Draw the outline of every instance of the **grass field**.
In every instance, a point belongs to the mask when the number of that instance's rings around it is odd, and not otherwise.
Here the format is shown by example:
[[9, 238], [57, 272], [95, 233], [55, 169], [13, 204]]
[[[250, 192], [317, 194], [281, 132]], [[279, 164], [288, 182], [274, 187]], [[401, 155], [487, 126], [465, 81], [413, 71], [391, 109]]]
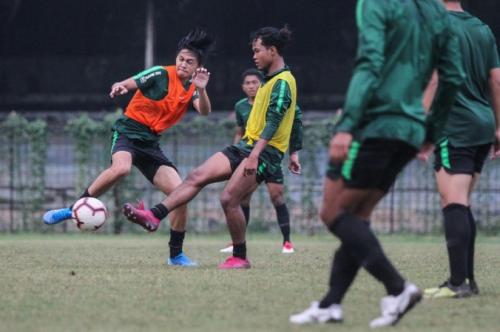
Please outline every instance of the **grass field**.
[[[249, 256], [254, 268], [244, 271], [218, 271], [215, 266], [226, 257], [217, 251], [228, 241], [225, 237], [203, 237], [187, 236], [186, 252], [200, 263], [200, 267], [193, 269], [172, 268], [164, 265], [168, 238], [161, 236], [114, 236], [80, 235], [38, 236], [26, 235], [0, 236], [0, 331], [331, 331], [368, 331], [368, 322], [379, 314], [378, 303], [384, 288], [362, 271], [344, 302], [345, 323], [341, 325], [298, 327], [288, 324], [289, 315], [303, 309], [325, 292], [332, 252], [338, 243], [329, 236], [307, 237], [295, 237], [296, 254], [286, 256], [280, 253], [278, 237], [250, 235], [248, 243]], [[500, 331], [500, 238], [480, 237], [477, 246], [477, 277], [482, 292], [481, 296], [463, 300], [441, 300], [425, 301], [410, 313], [393, 331]], [[388, 236], [382, 238], [383, 244], [392, 259], [405, 275], [422, 287], [434, 286], [446, 278], [447, 264], [443, 242], [440, 237]]]

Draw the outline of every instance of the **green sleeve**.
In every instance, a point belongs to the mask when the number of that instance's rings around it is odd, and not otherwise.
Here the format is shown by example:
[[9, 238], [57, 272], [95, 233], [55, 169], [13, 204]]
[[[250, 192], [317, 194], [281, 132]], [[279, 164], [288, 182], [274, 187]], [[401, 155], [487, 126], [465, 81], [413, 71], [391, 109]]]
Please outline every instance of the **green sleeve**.
[[266, 125], [260, 136], [261, 139], [269, 140], [273, 137], [281, 122], [292, 101], [291, 94], [291, 90], [288, 83], [284, 80], [276, 80], [272, 90], [269, 104], [266, 115]]
[[160, 100], [164, 98], [168, 93], [168, 73], [163, 67], [159, 66], [155, 66], [140, 73], [134, 76], [133, 77], [138, 87], [145, 97], [155, 100]]
[[379, 0], [358, 0], [357, 11], [357, 22], [359, 30], [358, 43], [358, 49], [355, 69], [348, 90], [344, 107], [344, 113], [336, 127], [337, 132], [353, 132], [359, 125], [362, 119], [363, 113], [375, 90], [379, 82], [384, 64], [385, 60], [384, 54], [385, 44], [385, 37], [386, 15], [384, 7]]
[[236, 122], [238, 127], [245, 128], [245, 122], [243, 118], [243, 117], [240, 106], [239, 108], [238, 106], [238, 102], [237, 104], [235, 104], [234, 108], [236, 116]]
[[441, 37], [438, 53], [438, 60], [437, 67], [439, 79], [438, 88], [435, 98], [431, 107], [431, 111], [429, 115], [426, 119], [426, 142], [437, 143], [436, 140], [443, 131], [450, 111], [455, 101], [457, 93], [465, 78], [461, 57], [458, 38], [450, 26]]
[[302, 116], [302, 112], [301, 108], [297, 105], [296, 106], [294, 120], [291, 133], [290, 140], [290, 149], [289, 147], [290, 154], [294, 152], [298, 151], [302, 149], [303, 133]]

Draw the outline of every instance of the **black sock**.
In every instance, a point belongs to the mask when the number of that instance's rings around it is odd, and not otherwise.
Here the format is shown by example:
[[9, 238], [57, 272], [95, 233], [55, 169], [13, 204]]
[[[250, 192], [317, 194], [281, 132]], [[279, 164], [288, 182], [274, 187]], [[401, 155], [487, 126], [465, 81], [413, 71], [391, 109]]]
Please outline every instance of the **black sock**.
[[168, 214], [169, 212], [168, 208], [164, 205], [160, 203], [160, 204], [155, 205], [152, 209], [151, 207], [151, 212], [160, 220], [164, 219]]
[[79, 199], [87, 197], [91, 197], [93, 196], [89, 193], [88, 189], [89, 188], [85, 189], [84, 193], [81, 195]]
[[467, 272], [468, 248], [470, 240], [470, 226], [469, 221], [468, 208], [461, 204], [452, 203], [443, 208], [445, 234], [449, 260], [450, 272], [450, 283], [454, 286], [459, 286], [464, 282], [467, 276]]
[[291, 241], [290, 240], [290, 230], [289, 213], [287, 207], [285, 203], [281, 204], [283, 205], [275, 206], [275, 208], [277, 216], [278, 225], [279, 225], [281, 232], [283, 236], [283, 243]]
[[240, 244], [234, 244], [233, 242], [233, 256], [236, 257], [243, 259], [246, 259], [246, 242], [244, 242]]
[[475, 280], [474, 273], [474, 263], [475, 243], [476, 235], [477, 231], [476, 222], [471, 210], [469, 206], [468, 209], [468, 217], [470, 228], [470, 239], [468, 248], [467, 271], [467, 276], [469, 280]]
[[355, 278], [360, 266], [357, 261], [349, 252], [349, 251], [345, 245], [341, 245], [337, 250], [334, 256], [331, 271], [330, 279], [329, 283], [330, 287], [329, 291], [321, 301], [319, 304], [319, 308], [326, 308], [334, 304], [340, 304], [345, 294]]
[[241, 208], [245, 217], [246, 226], [248, 226], [249, 222], [250, 214], [250, 207], [248, 206], [243, 206], [242, 204]]
[[[88, 187], [87, 189], [85, 189], [84, 193], [77, 199], [79, 199], [87, 197], [92, 197], [88, 191]], [[73, 207], [73, 205], [69, 206], [70, 209], [74, 208]]]
[[395, 296], [400, 294], [404, 288], [404, 280], [385, 255], [381, 247], [379, 242], [371, 230], [368, 224], [353, 214], [348, 213], [344, 213], [336, 218], [330, 229], [341, 241], [348, 249], [352, 256], [356, 258], [357, 262], [367, 270], [371, 275], [384, 284], [388, 294]]
[[183, 242], [185, 235], [185, 231], [183, 232], [176, 231], [171, 229], [170, 232], [170, 239], [169, 243], [170, 253], [170, 258], [174, 258], [178, 256], [182, 252]]

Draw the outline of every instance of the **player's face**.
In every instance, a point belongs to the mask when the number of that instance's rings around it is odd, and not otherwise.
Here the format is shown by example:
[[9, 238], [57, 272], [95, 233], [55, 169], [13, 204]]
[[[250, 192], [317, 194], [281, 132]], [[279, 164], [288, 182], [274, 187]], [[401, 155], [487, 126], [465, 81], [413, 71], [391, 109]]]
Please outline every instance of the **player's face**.
[[272, 47], [265, 47], [262, 43], [261, 39], [259, 38], [252, 43], [253, 57], [256, 67], [262, 71], [267, 72], [267, 70], [271, 65], [273, 61], [273, 57], [274, 53]]
[[244, 79], [244, 80], [242, 84], [242, 89], [247, 96], [252, 98], [256, 96], [257, 91], [260, 85], [260, 81], [258, 77], [254, 75], [247, 75]]
[[199, 67], [199, 63], [196, 55], [192, 52], [186, 49], [182, 49], [177, 55], [176, 60], [176, 68], [177, 74], [180, 79], [189, 79], [194, 74], [195, 70]]

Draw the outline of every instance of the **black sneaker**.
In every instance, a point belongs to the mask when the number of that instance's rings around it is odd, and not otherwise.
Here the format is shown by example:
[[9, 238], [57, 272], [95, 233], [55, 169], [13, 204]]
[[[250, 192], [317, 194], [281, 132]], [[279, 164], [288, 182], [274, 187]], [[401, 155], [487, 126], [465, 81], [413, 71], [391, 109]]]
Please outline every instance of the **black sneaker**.
[[469, 287], [472, 294], [473, 295], [479, 295], [480, 293], [478, 286], [475, 280], [471, 279], [473, 280], [469, 280]]
[[429, 288], [424, 291], [424, 298], [430, 299], [443, 298], [461, 298], [470, 297], [473, 293], [469, 284], [465, 282], [458, 286], [453, 286], [447, 279], [443, 284], [436, 288]]

